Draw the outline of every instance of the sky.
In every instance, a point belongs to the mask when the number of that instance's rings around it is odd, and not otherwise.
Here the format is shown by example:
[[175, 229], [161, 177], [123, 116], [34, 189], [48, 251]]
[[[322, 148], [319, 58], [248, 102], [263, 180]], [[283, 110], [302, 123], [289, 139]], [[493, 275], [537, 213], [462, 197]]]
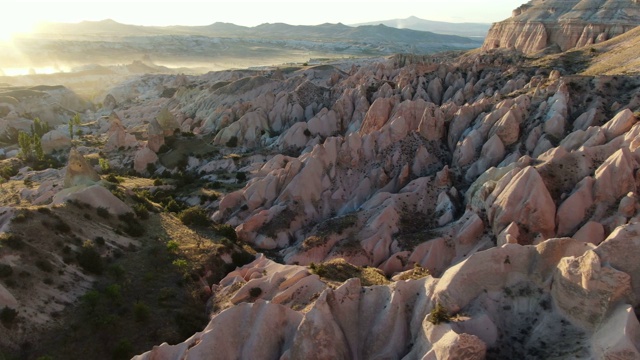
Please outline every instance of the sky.
[[122, 23], [153, 26], [180, 25], [206, 25], [216, 22], [228, 22], [246, 26], [254, 26], [264, 23], [282, 22], [294, 25], [315, 25], [328, 22], [350, 24], [415, 16], [423, 19], [456, 22], [477, 22], [490, 23], [509, 18], [513, 9], [526, 2], [525, 0], [494, 0], [490, 1], [468, 0], [402, 0], [377, 2], [373, 1], [341, 1], [331, 0], [322, 2], [301, 0], [276, 2], [262, 1], [208, 1], [192, 2], [120, 1], [103, 2], [93, 1], [57, 2], [51, 1], [39, 2], [29, 1], [3, 0], [1, 4], [5, 8], [0, 13], [0, 37], [6, 37], [11, 33], [28, 31], [34, 24], [41, 21], [68, 22], [93, 21], [111, 19]]

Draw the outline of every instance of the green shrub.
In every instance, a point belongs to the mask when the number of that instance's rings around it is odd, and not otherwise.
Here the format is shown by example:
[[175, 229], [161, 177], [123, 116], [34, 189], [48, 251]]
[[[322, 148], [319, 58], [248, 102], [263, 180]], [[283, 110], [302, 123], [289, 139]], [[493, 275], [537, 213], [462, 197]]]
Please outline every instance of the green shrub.
[[0, 169], [0, 177], [5, 178], [3, 179], [8, 180], [12, 177], [18, 174], [18, 169], [13, 167], [14, 166], [6, 166], [6, 165], [1, 168]]
[[28, 216], [24, 211], [23, 213], [22, 211], [18, 213], [13, 217], [12, 222], [19, 223], [23, 223], [27, 221], [28, 217]]
[[153, 163], [149, 163], [146, 165], [146, 169], [149, 174], [154, 174], [156, 172], [157, 168], [155, 164]]
[[94, 240], [95, 244], [99, 246], [104, 246], [106, 244], [106, 240], [101, 236], [97, 236]]
[[239, 182], [243, 182], [246, 181], [247, 178], [246, 173], [242, 172], [237, 172], [236, 174], [236, 178]]
[[188, 263], [187, 260], [183, 259], [177, 259], [172, 262], [172, 264], [175, 266], [180, 270], [185, 273], [188, 267]]
[[5, 245], [15, 250], [20, 250], [24, 248], [25, 247], [25, 243], [20, 236], [10, 233], [7, 233], [0, 235], [0, 244], [4, 246]]
[[12, 275], [13, 273], [13, 269], [10, 265], [6, 264], [0, 264], [0, 277], [8, 277]]
[[136, 302], [133, 309], [134, 317], [137, 322], [144, 322], [148, 320], [150, 316], [150, 309], [148, 305], [147, 305], [143, 302]]
[[115, 302], [119, 302], [122, 298], [121, 290], [121, 286], [117, 284], [112, 284], [108, 286], [107, 286], [104, 291], [105, 295], [111, 300]]
[[437, 325], [441, 323], [445, 323], [450, 321], [451, 317], [448, 312], [446, 308], [443, 307], [441, 303], [438, 302], [435, 307], [431, 310], [429, 318], [429, 321], [435, 325]]
[[216, 232], [222, 236], [232, 241], [233, 242], [237, 242], [238, 238], [237, 239], [237, 234], [235, 230], [231, 225], [225, 224], [220, 224], [215, 227]]
[[236, 147], [238, 144], [238, 140], [237, 136], [234, 136], [230, 137], [226, 144], [227, 147]]
[[45, 214], [50, 214], [52, 213], [51, 209], [50, 209], [47, 207], [40, 207], [36, 210], [40, 213]]
[[158, 151], [158, 154], [162, 154], [167, 152], [171, 149], [165, 144], [161, 145]]
[[99, 216], [103, 218], [108, 218], [110, 217], [110, 213], [109, 212], [106, 208], [102, 207], [98, 207], [96, 210], [98, 216]]
[[111, 173], [107, 175], [105, 179], [109, 182], [112, 183], [117, 184], [121, 183], [120, 179], [119, 179], [113, 174]]
[[134, 348], [130, 341], [124, 339], [119, 341], [117, 345], [114, 347], [112, 355], [113, 360], [123, 360], [131, 358], [134, 352]]
[[150, 215], [148, 210], [146, 206], [145, 205], [141, 203], [136, 203], [138, 204], [134, 204], [133, 209], [137, 217], [144, 220], [149, 219]]
[[127, 214], [122, 214], [117, 217], [124, 223], [123, 228], [124, 232], [130, 236], [135, 237], [139, 237], [143, 235], [145, 231], [144, 227], [136, 220], [133, 213], [125, 213]]
[[40, 270], [45, 272], [49, 272], [53, 271], [53, 266], [48, 260], [44, 259], [40, 259], [36, 260], [35, 264]]
[[253, 287], [249, 290], [249, 294], [252, 298], [256, 298], [259, 297], [262, 293], [262, 289], [259, 287]]
[[113, 278], [117, 280], [123, 280], [125, 277], [126, 272], [123, 266], [121, 265], [120, 265], [113, 264], [108, 267], [107, 271], [109, 275]]
[[6, 306], [0, 311], [0, 320], [5, 327], [10, 327], [11, 325], [14, 321], [18, 314], [19, 313], [15, 310]]
[[235, 252], [231, 254], [233, 265], [240, 267], [244, 265], [248, 264], [255, 260], [255, 256], [250, 254], [246, 252]]
[[170, 212], [177, 213], [181, 211], [182, 207], [172, 198], [170, 198], [167, 203], [164, 209], [165, 209], [166, 212]]
[[110, 165], [108, 160], [103, 158], [99, 158], [99, 165], [102, 171], [102, 173], [108, 173], [108, 172], [110, 169]]
[[62, 233], [67, 233], [71, 232], [71, 228], [67, 223], [62, 220], [58, 220], [54, 225], [54, 229], [59, 232]]
[[77, 256], [77, 260], [79, 265], [86, 271], [90, 273], [97, 274], [102, 274], [103, 270], [103, 262], [101, 257], [91, 242], [87, 241], [82, 247], [80, 251]]
[[204, 209], [199, 207], [195, 206], [181, 211], [178, 215], [178, 217], [184, 225], [207, 226], [210, 224], [210, 220], [207, 214]]
[[178, 251], [179, 249], [179, 244], [178, 242], [174, 240], [170, 240], [166, 245], [167, 251], [174, 253]]
[[89, 290], [80, 298], [82, 303], [89, 308], [89, 310], [93, 311], [97, 306], [100, 301], [101, 295], [98, 291], [94, 290]]

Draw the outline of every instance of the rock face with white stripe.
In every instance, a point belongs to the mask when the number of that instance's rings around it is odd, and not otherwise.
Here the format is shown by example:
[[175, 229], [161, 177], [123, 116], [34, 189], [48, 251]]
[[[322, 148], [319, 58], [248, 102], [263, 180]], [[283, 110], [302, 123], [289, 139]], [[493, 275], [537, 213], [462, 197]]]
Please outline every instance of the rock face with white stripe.
[[500, 22], [493, 24], [486, 38], [482, 48], [486, 50], [498, 48], [514, 48], [525, 53], [536, 53], [551, 47], [555, 47], [562, 51], [583, 47], [599, 43], [635, 28], [640, 20], [640, 4], [634, 0], [617, 1], [609, 0], [582, 1], [578, 0], [565, 1], [557, 0], [532, 0], [514, 10], [510, 18]]

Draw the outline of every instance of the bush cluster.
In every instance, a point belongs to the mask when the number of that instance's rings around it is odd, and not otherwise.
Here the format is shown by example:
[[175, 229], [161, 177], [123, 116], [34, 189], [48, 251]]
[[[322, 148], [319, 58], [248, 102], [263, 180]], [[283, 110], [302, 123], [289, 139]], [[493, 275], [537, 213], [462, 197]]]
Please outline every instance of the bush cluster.
[[82, 247], [80, 251], [77, 255], [77, 260], [79, 265], [86, 271], [90, 273], [97, 274], [102, 274], [103, 270], [103, 262], [101, 257], [91, 242], [87, 241]]
[[179, 213], [178, 217], [184, 225], [208, 226], [211, 222], [205, 210], [199, 207], [195, 206], [184, 210]]

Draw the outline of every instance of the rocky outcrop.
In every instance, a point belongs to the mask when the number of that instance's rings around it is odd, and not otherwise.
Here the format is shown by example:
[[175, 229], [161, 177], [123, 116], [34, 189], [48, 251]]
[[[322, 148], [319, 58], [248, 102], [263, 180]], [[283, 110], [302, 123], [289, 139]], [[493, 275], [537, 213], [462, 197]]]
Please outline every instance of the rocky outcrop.
[[[155, 152], [167, 134], [157, 114], [172, 115], [179, 125], [187, 124], [196, 137], [212, 138], [220, 153], [191, 154], [183, 171], [213, 181], [224, 181], [222, 172], [246, 172], [251, 179], [203, 205], [212, 211], [213, 220], [233, 226], [240, 241], [279, 257], [280, 264], [260, 256], [202, 292], [212, 294], [210, 326], [181, 344], [156, 346], [140, 358], [199, 358], [219, 349], [224, 356], [241, 358], [260, 352], [274, 358], [483, 358], [592, 358], [605, 354], [635, 354], [637, 321], [630, 310], [638, 301], [636, 225], [638, 221], [639, 125], [637, 121], [640, 82], [631, 78], [568, 76], [543, 68], [521, 67], [521, 55], [505, 52], [470, 53], [451, 61], [441, 58], [400, 56], [377, 62], [362, 62], [273, 73], [268, 70], [219, 72], [190, 78], [191, 86], [178, 89], [170, 98], [153, 98], [154, 91], [174, 84], [174, 78], [149, 76], [120, 89], [143, 89], [117, 101], [125, 133], [148, 135], [147, 146], [130, 151], [113, 151], [110, 156], [142, 173], [154, 168], [147, 165], [160, 161]], [[359, 277], [335, 279], [321, 267], [329, 265], [376, 273], [382, 280], [372, 287]], [[432, 324], [438, 303], [457, 317], [450, 323]], [[256, 331], [235, 328], [236, 323], [250, 324]], [[40, 193], [32, 189], [23, 191], [25, 199]], [[42, 193], [54, 191], [51, 183], [42, 186]], [[116, 122], [111, 135], [122, 134]]]
[[551, 47], [557, 50], [564, 51], [599, 43], [631, 30], [640, 23], [640, 4], [633, 0], [618, 1], [610, 0], [596, 0], [592, 1], [576, 0], [566, 1], [554, 0], [550, 1], [540, 0], [533, 0], [514, 11], [512, 17], [504, 21], [493, 24], [486, 38], [482, 48], [486, 50], [498, 48], [516, 49], [528, 54], [536, 53]]
[[64, 179], [64, 187], [68, 188], [80, 185], [91, 185], [97, 182], [101, 179], [97, 173], [80, 153], [75, 149], [71, 149], [70, 151]]

